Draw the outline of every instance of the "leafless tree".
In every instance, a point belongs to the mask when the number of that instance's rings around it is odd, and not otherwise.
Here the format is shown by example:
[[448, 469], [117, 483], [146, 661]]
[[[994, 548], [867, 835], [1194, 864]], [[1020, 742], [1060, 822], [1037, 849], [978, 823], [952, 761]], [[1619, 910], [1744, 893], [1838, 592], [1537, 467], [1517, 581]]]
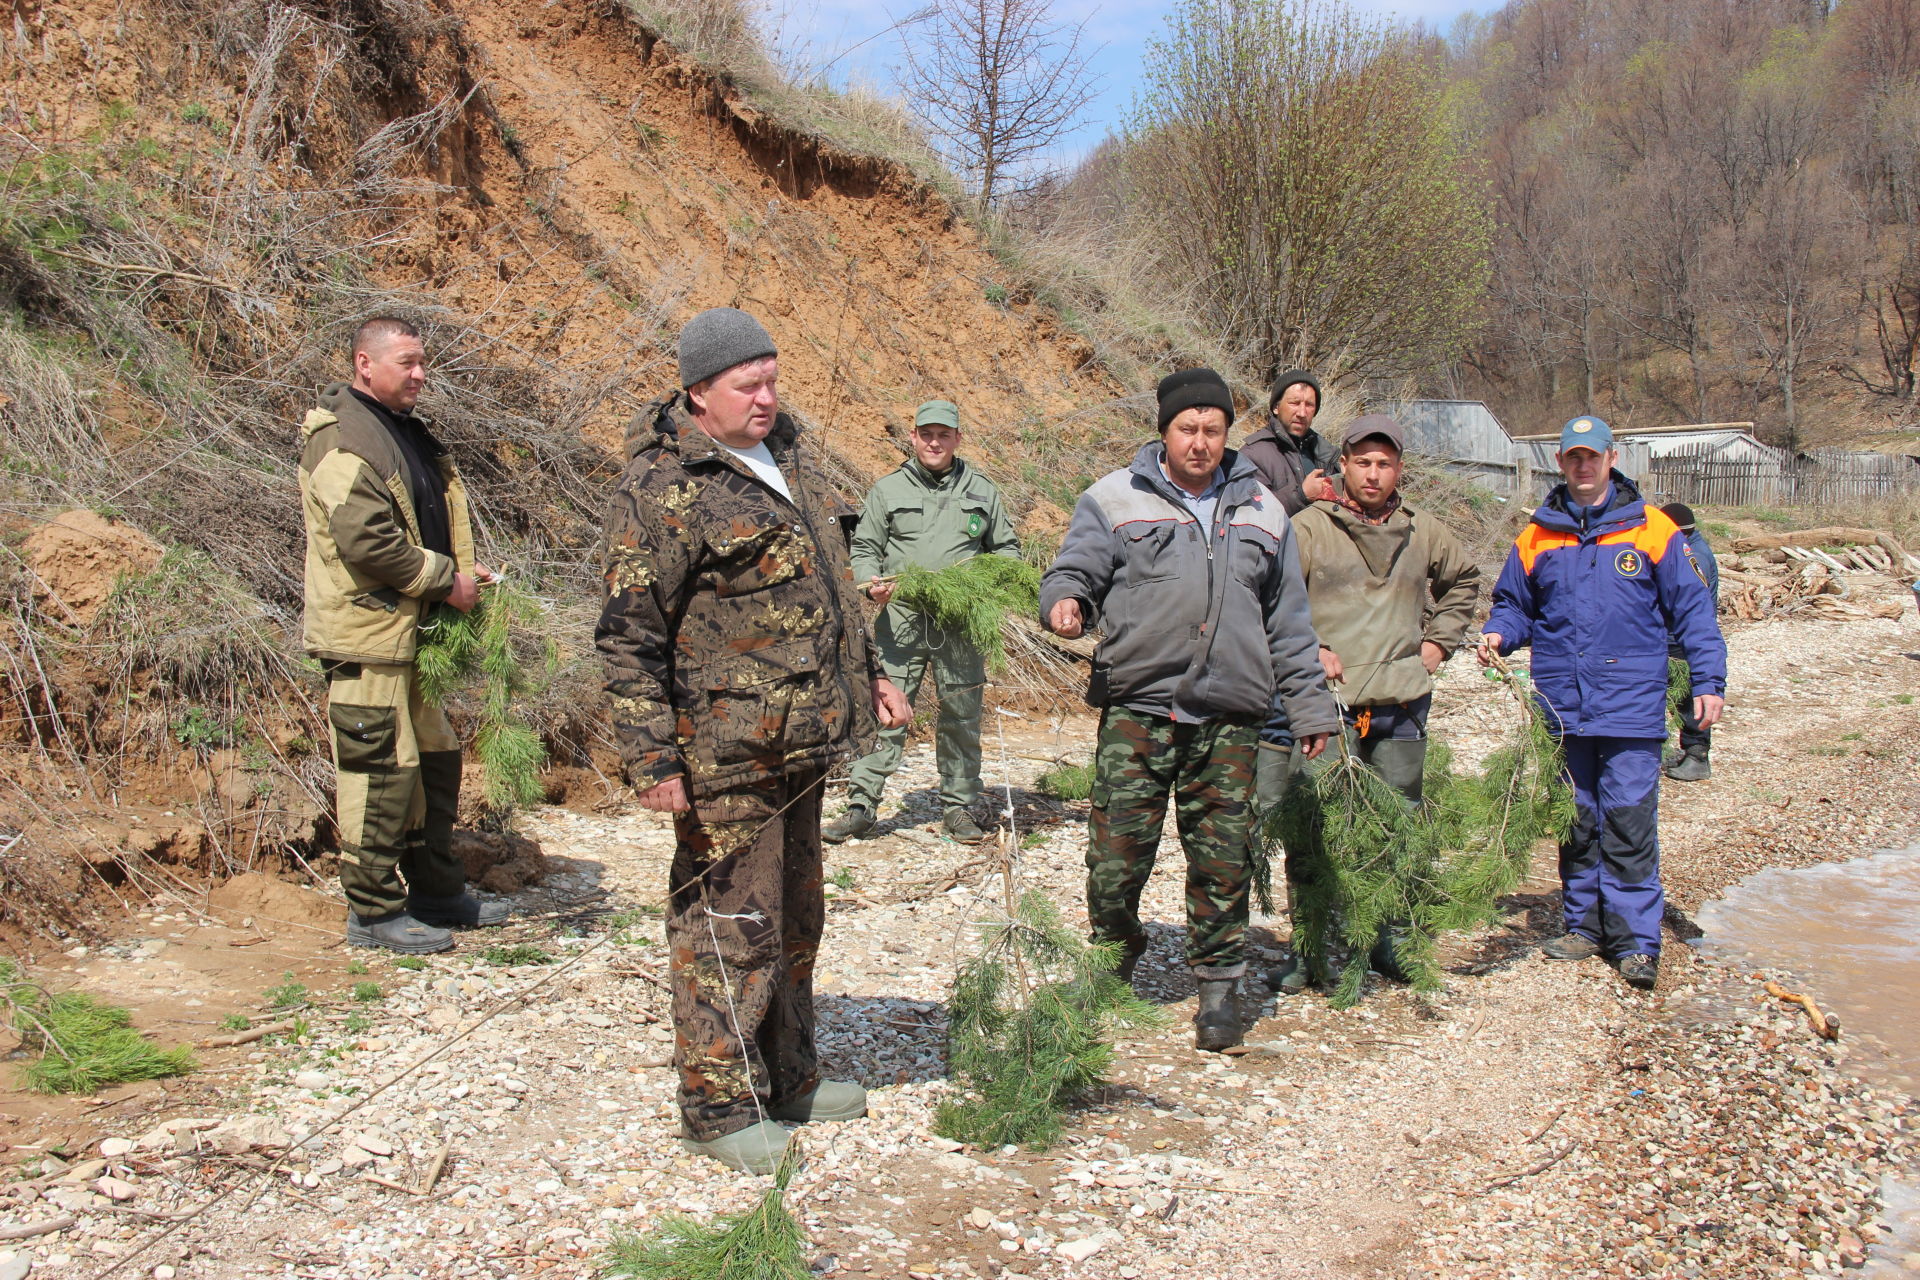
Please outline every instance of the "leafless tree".
[[1072, 128], [1097, 86], [1089, 62], [1099, 48], [1087, 48], [1085, 24], [1052, 23], [1049, 0], [939, 0], [932, 18], [903, 40], [905, 62], [898, 80], [913, 109], [943, 142], [956, 167], [975, 182], [982, 205], [992, 207], [1026, 166]]

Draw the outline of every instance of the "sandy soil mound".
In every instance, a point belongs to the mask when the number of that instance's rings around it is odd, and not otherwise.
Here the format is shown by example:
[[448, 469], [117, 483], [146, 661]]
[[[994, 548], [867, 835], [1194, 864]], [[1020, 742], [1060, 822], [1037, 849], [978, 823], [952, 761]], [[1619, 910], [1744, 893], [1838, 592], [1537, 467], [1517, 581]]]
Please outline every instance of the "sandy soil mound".
[[344, 905], [320, 893], [264, 874], [249, 872], [235, 877], [212, 891], [209, 900], [215, 911], [229, 923], [237, 924], [241, 918], [251, 917], [262, 932], [273, 933], [275, 925], [334, 931], [344, 927]]
[[551, 870], [539, 844], [524, 837], [510, 833], [491, 833], [458, 828], [453, 835], [452, 853], [463, 863], [469, 883], [491, 893], [513, 893], [527, 885], [542, 880]]
[[38, 579], [34, 592], [39, 603], [59, 615], [66, 615], [83, 624], [92, 623], [120, 578], [141, 576], [154, 570], [163, 556], [163, 547], [145, 533], [89, 510], [73, 510], [59, 514], [28, 537], [24, 547], [28, 565]]

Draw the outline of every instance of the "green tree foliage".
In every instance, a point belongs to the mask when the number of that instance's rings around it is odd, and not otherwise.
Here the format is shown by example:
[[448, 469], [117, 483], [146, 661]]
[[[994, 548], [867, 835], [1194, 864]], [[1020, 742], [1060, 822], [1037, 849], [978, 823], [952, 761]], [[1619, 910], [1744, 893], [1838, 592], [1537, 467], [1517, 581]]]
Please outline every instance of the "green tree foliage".
[[1444, 743], [1430, 742], [1422, 805], [1415, 806], [1337, 742], [1332, 762], [1295, 785], [1264, 822], [1265, 854], [1256, 864], [1256, 890], [1263, 908], [1271, 910], [1269, 856], [1281, 844], [1312, 868], [1304, 883], [1294, 886], [1294, 945], [1319, 980], [1337, 980], [1332, 1003], [1343, 1008], [1358, 1000], [1373, 945], [1388, 924], [1405, 925], [1395, 945], [1398, 957], [1420, 991], [1437, 989], [1441, 980], [1434, 963], [1435, 939], [1443, 932], [1468, 928], [1497, 916], [1497, 900], [1526, 879], [1535, 840], [1563, 836], [1572, 819], [1571, 792], [1563, 780], [1558, 747], [1519, 675], [1503, 677], [1516, 697], [1520, 722], [1510, 742], [1492, 755], [1479, 775], [1456, 774]]
[[1123, 164], [1127, 226], [1151, 251], [1152, 270], [1171, 295], [1185, 298], [1199, 320], [1224, 335], [1265, 376], [1293, 362], [1340, 366], [1356, 378], [1419, 372], [1455, 355], [1471, 332], [1486, 284], [1491, 228], [1482, 187], [1471, 175], [1442, 63], [1398, 32], [1356, 14], [1341, 0], [1180, 0], [1169, 16], [1168, 34], [1148, 47], [1145, 84], [1126, 135]]
[[893, 599], [927, 613], [941, 628], [961, 634], [985, 655], [991, 669], [1002, 670], [1006, 662], [1003, 629], [1010, 613], [1032, 618], [1038, 610], [1039, 571], [1021, 559], [984, 552], [936, 571], [911, 566], [899, 576]]
[[1066, 1105], [1100, 1083], [1113, 1058], [1109, 1038], [1118, 1028], [1151, 1025], [1160, 1016], [1113, 973], [1118, 957], [1115, 946], [1086, 943], [1061, 923], [1057, 909], [1040, 892], [1028, 891], [1007, 920], [988, 927], [981, 951], [959, 969], [949, 1001], [950, 1063], [963, 1096], [943, 1102], [933, 1124], [936, 1133], [983, 1147], [1017, 1144], [1044, 1150], [1060, 1136]]
[[616, 1234], [604, 1259], [601, 1276], [623, 1280], [807, 1280], [813, 1274], [808, 1265], [805, 1235], [786, 1205], [785, 1194], [798, 1164], [801, 1142], [797, 1137], [790, 1141], [772, 1184], [750, 1211], [720, 1216], [708, 1223], [680, 1215], [666, 1217], [649, 1235]]
[[76, 991], [50, 994], [25, 978], [11, 961], [0, 960], [0, 997], [11, 1010], [11, 1020], [24, 1049], [39, 1056], [21, 1066], [21, 1079], [28, 1088], [45, 1093], [90, 1093], [109, 1085], [186, 1074], [197, 1066], [188, 1048], [161, 1049], [131, 1027], [131, 1012]]
[[421, 629], [415, 662], [424, 700], [437, 705], [467, 684], [477, 680], [483, 688], [474, 745], [484, 772], [487, 804], [501, 811], [540, 801], [544, 793], [539, 774], [548, 759], [540, 738], [516, 709], [516, 701], [538, 688], [533, 673], [554, 667], [554, 647], [551, 638], [516, 643], [520, 635], [538, 626], [545, 612], [538, 600], [502, 582], [484, 588], [478, 606], [464, 614], [449, 608], [438, 608], [431, 623]]

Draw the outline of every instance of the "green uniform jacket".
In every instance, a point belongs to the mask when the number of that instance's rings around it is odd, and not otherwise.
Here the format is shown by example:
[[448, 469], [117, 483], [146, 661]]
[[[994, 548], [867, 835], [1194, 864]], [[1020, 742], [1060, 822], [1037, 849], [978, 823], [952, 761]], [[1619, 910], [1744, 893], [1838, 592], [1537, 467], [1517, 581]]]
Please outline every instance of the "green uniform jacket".
[[1431, 692], [1432, 682], [1419, 656], [1422, 641], [1432, 641], [1450, 656], [1463, 640], [1479, 590], [1479, 571], [1450, 530], [1438, 519], [1402, 504], [1383, 525], [1369, 525], [1344, 507], [1317, 502], [1292, 520], [1302, 573], [1318, 642], [1338, 655], [1346, 671], [1339, 695], [1348, 706], [1406, 703]]
[[937, 571], [969, 556], [984, 553], [1018, 553], [1019, 541], [994, 482], [960, 458], [944, 474], [936, 476], [912, 458], [874, 484], [852, 539], [852, 570], [856, 583], [865, 584], [874, 577], [897, 574], [910, 566]]
[[854, 514], [823, 477], [791, 418], [781, 413], [765, 441], [794, 496], [782, 497], [694, 424], [683, 392], [644, 407], [627, 432], [627, 466], [610, 508], [603, 559], [607, 596], [596, 632], [626, 777], [637, 791], [684, 773], [696, 798], [836, 761], [869, 744], [876, 727], [870, 686], [874, 670], [864, 615], [849, 572], [843, 523]]
[[455, 572], [470, 572], [474, 561], [466, 492], [449, 456], [442, 449], [436, 461], [446, 489], [453, 558], [423, 548], [401, 448], [385, 425], [342, 383], [326, 387], [302, 423], [303, 451], [298, 475], [306, 529], [304, 647], [312, 657], [337, 661], [396, 665], [413, 661], [418, 626], [427, 607], [451, 593]]

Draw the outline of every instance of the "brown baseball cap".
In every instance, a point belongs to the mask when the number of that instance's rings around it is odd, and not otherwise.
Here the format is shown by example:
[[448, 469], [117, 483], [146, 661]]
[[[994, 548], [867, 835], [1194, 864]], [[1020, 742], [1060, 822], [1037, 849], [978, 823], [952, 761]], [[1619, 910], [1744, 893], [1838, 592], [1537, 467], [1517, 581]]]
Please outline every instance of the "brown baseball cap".
[[1391, 443], [1399, 453], [1405, 451], [1404, 429], [1391, 417], [1384, 414], [1368, 414], [1353, 420], [1348, 426], [1343, 438], [1342, 453], [1351, 453], [1362, 442], [1370, 438], [1379, 438]]

